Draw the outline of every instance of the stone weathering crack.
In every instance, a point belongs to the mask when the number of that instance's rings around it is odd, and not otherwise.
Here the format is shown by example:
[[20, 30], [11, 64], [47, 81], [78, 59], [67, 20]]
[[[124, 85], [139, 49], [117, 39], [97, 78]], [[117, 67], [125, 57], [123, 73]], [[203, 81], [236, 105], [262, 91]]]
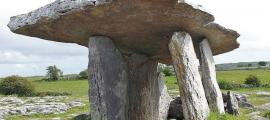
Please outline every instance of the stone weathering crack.
[[170, 36], [176, 31], [187, 31], [192, 37], [194, 42], [200, 42], [203, 38], [207, 38], [211, 47], [212, 52], [215, 55], [227, 52], [239, 47], [239, 45], [236, 40], [239, 36], [239, 34], [233, 30], [227, 29], [213, 22], [215, 17], [205, 11], [199, 6], [192, 5], [182, 1], [172, 0], [135, 0], [131, 1], [123, 0], [56, 0], [56, 1], [43, 7], [26, 14], [11, 17], [10, 21], [8, 25], [11, 30], [16, 33], [25, 35], [59, 42], [76, 43], [88, 47], [88, 37], [95, 35], [103, 35], [111, 38], [113, 41], [121, 51], [142, 53], [159, 59], [163, 63], [171, 63], [171, 57], [167, 46], [170, 41]]

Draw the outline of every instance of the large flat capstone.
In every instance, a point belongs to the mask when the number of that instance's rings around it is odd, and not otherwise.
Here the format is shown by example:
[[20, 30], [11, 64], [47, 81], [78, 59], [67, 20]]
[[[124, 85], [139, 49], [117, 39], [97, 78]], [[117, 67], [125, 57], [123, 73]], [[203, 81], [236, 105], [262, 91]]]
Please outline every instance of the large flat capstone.
[[119, 49], [124, 53], [134, 52], [148, 55], [158, 59], [163, 63], [171, 63], [171, 59], [168, 47], [171, 35], [176, 31], [187, 31], [192, 37], [194, 42], [200, 42], [204, 37], [208, 39], [214, 55], [215, 55], [227, 52], [239, 47], [239, 45], [236, 40], [239, 36], [239, 34], [233, 30], [227, 29], [213, 22], [214, 21], [214, 17], [196, 6], [191, 5], [182, 1], [172, 0], [56, 0], [56, 1], [43, 7], [26, 14], [11, 17], [10, 22], [8, 25], [11, 30], [16, 33], [58, 42], [75, 43], [88, 47], [88, 38], [91, 36], [101, 35], [110, 37]]

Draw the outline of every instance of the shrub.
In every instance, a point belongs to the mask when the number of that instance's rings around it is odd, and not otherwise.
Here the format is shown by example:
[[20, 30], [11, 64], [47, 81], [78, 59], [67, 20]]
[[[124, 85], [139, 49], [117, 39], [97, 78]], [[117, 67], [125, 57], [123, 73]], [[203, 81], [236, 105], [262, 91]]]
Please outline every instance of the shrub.
[[258, 62], [259, 66], [266, 66], [267, 63], [263, 61], [259, 61], [261, 62]]
[[46, 92], [37, 92], [32, 94], [31, 96], [36, 96], [40, 97], [49, 96], [70, 96], [71, 94], [72, 93], [64, 92], [53, 92], [50, 91]]
[[218, 84], [220, 88], [220, 89], [229, 90], [233, 89], [233, 85], [231, 83], [224, 81], [219, 81]]
[[3, 95], [8, 95], [17, 94], [19, 96], [28, 96], [34, 93], [34, 87], [31, 82], [26, 79], [22, 77], [16, 76], [11, 76], [4, 78], [0, 83], [0, 93], [5, 94]]
[[255, 87], [260, 87], [261, 86], [261, 82], [256, 76], [252, 75], [250, 75], [250, 76], [246, 78], [245, 83], [245, 84], [254, 86]]
[[79, 79], [88, 79], [89, 74], [88, 76], [88, 70], [83, 70], [85, 71], [81, 71], [79, 74]]
[[225, 81], [219, 81], [218, 84], [221, 90], [222, 89], [227, 90], [231, 90], [236, 88], [240, 88], [242, 86], [240, 84], [236, 84]]
[[166, 76], [171, 76], [175, 75], [175, 72], [173, 66], [170, 65], [160, 64], [158, 66], [158, 71], [161, 72]]
[[263, 116], [266, 118], [269, 118], [270, 120], [270, 110], [268, 111], [266, 111]]

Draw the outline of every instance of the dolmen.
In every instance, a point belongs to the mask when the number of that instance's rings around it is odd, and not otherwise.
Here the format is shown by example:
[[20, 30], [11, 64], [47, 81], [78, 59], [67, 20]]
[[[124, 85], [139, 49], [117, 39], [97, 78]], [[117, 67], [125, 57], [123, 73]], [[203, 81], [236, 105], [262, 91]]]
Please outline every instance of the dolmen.
[[89, 95], [91, 111], [91, 116], [93, 120], [155, 120], [159, 119], [160, 110], [159, 104], [162, 91], [160, 85], [157, 68], [158, 63], [172, 64], [175, 69], [181, 97], [183, 111], [183, 115], [186, 120], [206, 120], [210, 111], [214, 111], [223, 114], [224, 110], [222, 96], [216, 80], [215, 65], [213, 56], [231, 51], [239, 47], [237, 40], [239, 34], [235, 31], [224, 27], [214, 22], [214, 16], [210, 14], [198, 5], [192, 5], [183, 0], [56, 0], [56, 1], [26, 14], [11, 17], [8, 26], [12, 32], [24, 35], [52, 41], [68, 43], [75, 43], [89, 48], [89, 63], [88, 67], [90, 75], [89, 80]]

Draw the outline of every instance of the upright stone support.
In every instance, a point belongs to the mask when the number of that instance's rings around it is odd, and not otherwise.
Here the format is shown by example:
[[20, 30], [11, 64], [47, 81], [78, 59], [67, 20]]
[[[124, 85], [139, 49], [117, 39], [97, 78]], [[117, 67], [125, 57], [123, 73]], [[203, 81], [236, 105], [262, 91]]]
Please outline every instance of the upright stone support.
[[89, 94], [91, 110], [91, 116], [93, 120], [124, 120], [128, 119], [127, 116], [127, 109], [128, 100], [127, 95], [128, 79], [128, 75], [127, 66], [121, 54], [109, 38], [100, 36], [91, 37], [89, 41], [89, 81], [90, 85]]
[[163, 81], [164, 79], [164, 75], [161, 73], [159, 73], [158, 78], [159, 90], [160, 90], [159, 92], [161, 93], [159, 99], [159, 119], [157, 120], [167, 120], [169, 110], [170, 106], [170, 102], [171, 103], [173, 99], [170, 96], [167, 90], [167, 88]]
[[91, 37], [89, 41], [89, 77], [90, 89], [89, 94], [91, 109], [91, 116], [93, 120], [156, 120], [159, 116], [159, 101], [160, 93], [158, 83], [157, 64], [157, 60], [152, 59], [144, 55], [134, 53], [126, 55], [123, 54], [114, 46], [113, 41], [106, 37], [99, 36], [95, 37]]
[[131, 55], [127, 55], [125, 58], [127, 62], [128, 66], [129, 79], [128, 92], [129, 101], [128, 108], [129, 106], [128, 113], [128, 119], [125, 120], [155, 120], [158, 118], [159, 98], [160, 93], [159, 90], [158, 83], [157, 66], [158, 62], [155, 60], [153, 60], [148, 57], [144, 55], [137, 54], [133, 54]]
[[188, 33], [184, 32], [175, 32], [169, 44], [169, 48], [172, 58], [174, 68], [175, 68], [178, 84], [180, 88], [180, 92], [183, 110], [185, 120], [206, 120], [208, 116], [209, 112], [208, 104], [205, 95], [204, 89], [201, 80], [200, 74], [198, 68], [199, 64], [194, 50], [193, 43], [191, 37]]
[[215, 64], [212, 52], [207, 39], [204, 39], [200, 44], [200, 49], [201, 69], [202, 81], [207, 100], [208, 100], [209, 106], [211, 111], [217, 112], [221, 114], [224, 114], [225, 112], [224, 108], [224, 104], [221, 91], [219, 87], [216, 79], [216, 75]]

